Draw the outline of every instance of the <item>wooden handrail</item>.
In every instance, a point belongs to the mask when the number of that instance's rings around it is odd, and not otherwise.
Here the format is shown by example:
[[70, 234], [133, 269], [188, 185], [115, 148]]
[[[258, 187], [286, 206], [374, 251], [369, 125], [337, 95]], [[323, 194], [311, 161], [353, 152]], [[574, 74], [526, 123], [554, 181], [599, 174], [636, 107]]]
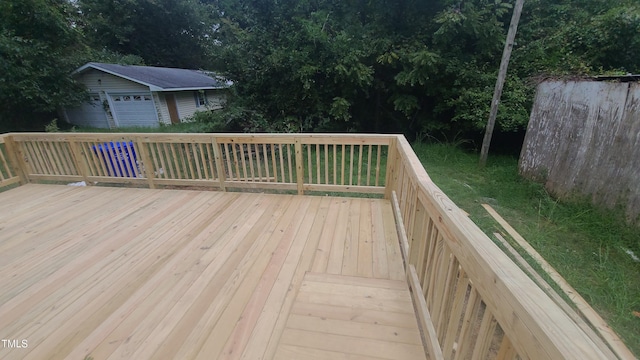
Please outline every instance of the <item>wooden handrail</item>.
[[[386, 192], [396, 192], [409, 244], [408, 266], [414, 266], [425, 298], [425, 312], [430, 314], [444, 358], [463, 358], [471, 354], [473, 358], [486, 358], [490, 344], [495, 343], [499, 348], [496, 354], [511, 354], [513, 347], [521, 358], [542, 359], [616, 359], [610, 349], [599, 346], [474, 224], [431, 180], [411, 147], [404, 137], [398, 136], [390, 152], [388, 174], [392, 175], [387, 183], [390, 188]], [[496, 322], [503, 331], [496, 331]]]
[[[114, 133], [11, 133], [3, 136], [14, 157], [10, 162], [25, 174], [19, 178], [24, 182], [35, 181], [85, 181], [88, 185], [94, 182], [144, 184], [151, 188], [159, 186], [188, 186], [209, 187], [220, 190], [249, 188], [270, 191], [295, 191], [299, 194], [311, 192], [358, 193], [384, 194], [385, 187], [384, 174], [387, 150], [394, 136], [370, 134], [216, 134]], [[0, 187], [9, 184], [0, 181]]]

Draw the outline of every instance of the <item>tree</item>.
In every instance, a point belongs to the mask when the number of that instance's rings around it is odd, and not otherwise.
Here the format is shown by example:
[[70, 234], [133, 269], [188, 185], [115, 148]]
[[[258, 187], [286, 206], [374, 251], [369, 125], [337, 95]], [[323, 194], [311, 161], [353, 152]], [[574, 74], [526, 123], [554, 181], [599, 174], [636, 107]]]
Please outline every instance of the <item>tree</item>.
[[82, 15], [82, 24], [85, 34], [94, 48], [105, 49], [114, 52], [139, 56], [147, 65], [203, 69], [209, 69], [208, 52], [213, 42], [215, 27], [210, 18], [213, 9], [195, 0], [78, 0], [78, 5]]
[[[299, 131], [322, 130], [356, 130], [358, 126], [353, 116], [352, 107], [356, 99], [371, 86], [373, 70], [366, 60], [372, 60], [371, 44], [375, 39], [370, 38], [367, 29], [360, 25], [352, 25], [344, 19], [346, 9], [341, 3], [327, 4], [322, 8], [313, 2], [286, 1], [275, 3], [269, 1], [255, 2], [249, 7], [237, 2], [230, 1], [218, 3], [219, 24], [218, 37], [220, 42], [214, 52], [216, 68], [222, 70], [235, 82], [239, 96], [245, 101], [238, 106], [251, 106], [271, 121], [269, 127], [261, 130]], [[359, 36], [354, 36], [348, 26], [359, 26]]]
[[83, 61], [82, 56], [87, 51], [82, 35], [76, 26], [78, 18], [74, 8], [67, 0], [13, 0], [0, 2], [0, 129], [5, 131], [31, 128], [32, 123], [45, 114], [49, 114], [61, 106], [77, 104], [84, 98], [84, 90], [69, 77], [69, 73]]

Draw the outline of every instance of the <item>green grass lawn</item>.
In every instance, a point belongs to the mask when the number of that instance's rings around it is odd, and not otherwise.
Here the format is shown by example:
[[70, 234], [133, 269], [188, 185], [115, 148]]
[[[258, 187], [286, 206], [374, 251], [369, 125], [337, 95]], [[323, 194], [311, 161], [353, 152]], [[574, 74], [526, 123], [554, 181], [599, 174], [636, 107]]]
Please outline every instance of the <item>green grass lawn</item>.
[[415, 144], [414, 148], [433, 181], [489, 235], [503, 230], [481, 206], [482, 202], [490, 204], [590, 303], [613, 328], [636, 355], [640, 357], [640, 318], [633, 315], [633, 311], [640, 311], [640, 263], [633, 260], [624, 250], [630, 250], [640, 257], [640, 227], [626, 225], [621, 210], [599, 210], [582, 200], [557, 201], [546, 192], [543, 186], [520, 178], [517, 171], [517, 158], [504, 156], [490, 156], [486, 169], [479, 169], [478, 156], [450, 145], [440, 144]]

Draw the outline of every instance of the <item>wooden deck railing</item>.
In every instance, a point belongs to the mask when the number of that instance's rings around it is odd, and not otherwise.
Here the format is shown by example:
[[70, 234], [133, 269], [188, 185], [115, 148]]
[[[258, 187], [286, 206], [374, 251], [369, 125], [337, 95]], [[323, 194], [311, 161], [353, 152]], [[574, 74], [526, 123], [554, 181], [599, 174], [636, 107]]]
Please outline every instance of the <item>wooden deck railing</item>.
[[14, 184], [19, 183], [22, 179], [15, 167], [10, 164], [15, 164], [19, 161], [15, 157], [12, 162], [12, 157], [16, 155], [12, 148], [11, 138], [8, 137], [8, 135], [0, 135], [0, 188], [6, 186]]
[[387, 197], [394, 199], [403, 250], [406, 254], [407, 275], [417, 310], [426, 336], [425, 345], [431, 359], [484, 359], [488, 358], [509, 359], [583, 359], [615, 359], [616, 357], [608, 347], [591, 332], [584, 332], [476, 226], [431, 180], [421, 163], [404, 137], [398, 137], [392, 141], [388, 162]]
[[300, 194], [316, 191], [384, 194], [386, 157], [391, 136], [381, 135], [353, 135], [241, 134], [156, 134], [20, 133], [5, 136], [14, 145], [17, 162], [24, 182], [37, 181], [76, 181], [114, 183], [145, 184], [151, 188], [162, 185], [211, 187], [223, 190], [230, 188], [248, 188], [268, 190], [292, 190]]
[[430, 179], [411, 147], [403, 136], [388, 135], [314, 134], [179, 134], [21, 134], [0, 135], [0, 186], [44, 180], [143, 184], [152, 188], [160, 186], [205, 186], [219, 189], [242, 188], [289, 190], [302, 194], [311, 191], [381, 193], [395, 205], [402, 252], [405, 256], [408, 281], [423, 331], [426, 351], [431, 359], [517, 359], [590, 359], [615, 358], [612, 352], [592, 334], [582, 330], [507, 257]]

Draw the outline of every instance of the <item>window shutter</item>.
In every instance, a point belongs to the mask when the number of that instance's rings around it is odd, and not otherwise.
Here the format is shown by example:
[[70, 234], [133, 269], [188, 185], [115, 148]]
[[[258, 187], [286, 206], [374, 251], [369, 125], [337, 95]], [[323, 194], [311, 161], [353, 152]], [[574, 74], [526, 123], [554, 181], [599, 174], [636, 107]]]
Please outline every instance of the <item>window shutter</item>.
[[193, 94], [196, 106], [197, 109], [200, 105], [199, 102], [198, 95], [197, 91], [194, 91]]

